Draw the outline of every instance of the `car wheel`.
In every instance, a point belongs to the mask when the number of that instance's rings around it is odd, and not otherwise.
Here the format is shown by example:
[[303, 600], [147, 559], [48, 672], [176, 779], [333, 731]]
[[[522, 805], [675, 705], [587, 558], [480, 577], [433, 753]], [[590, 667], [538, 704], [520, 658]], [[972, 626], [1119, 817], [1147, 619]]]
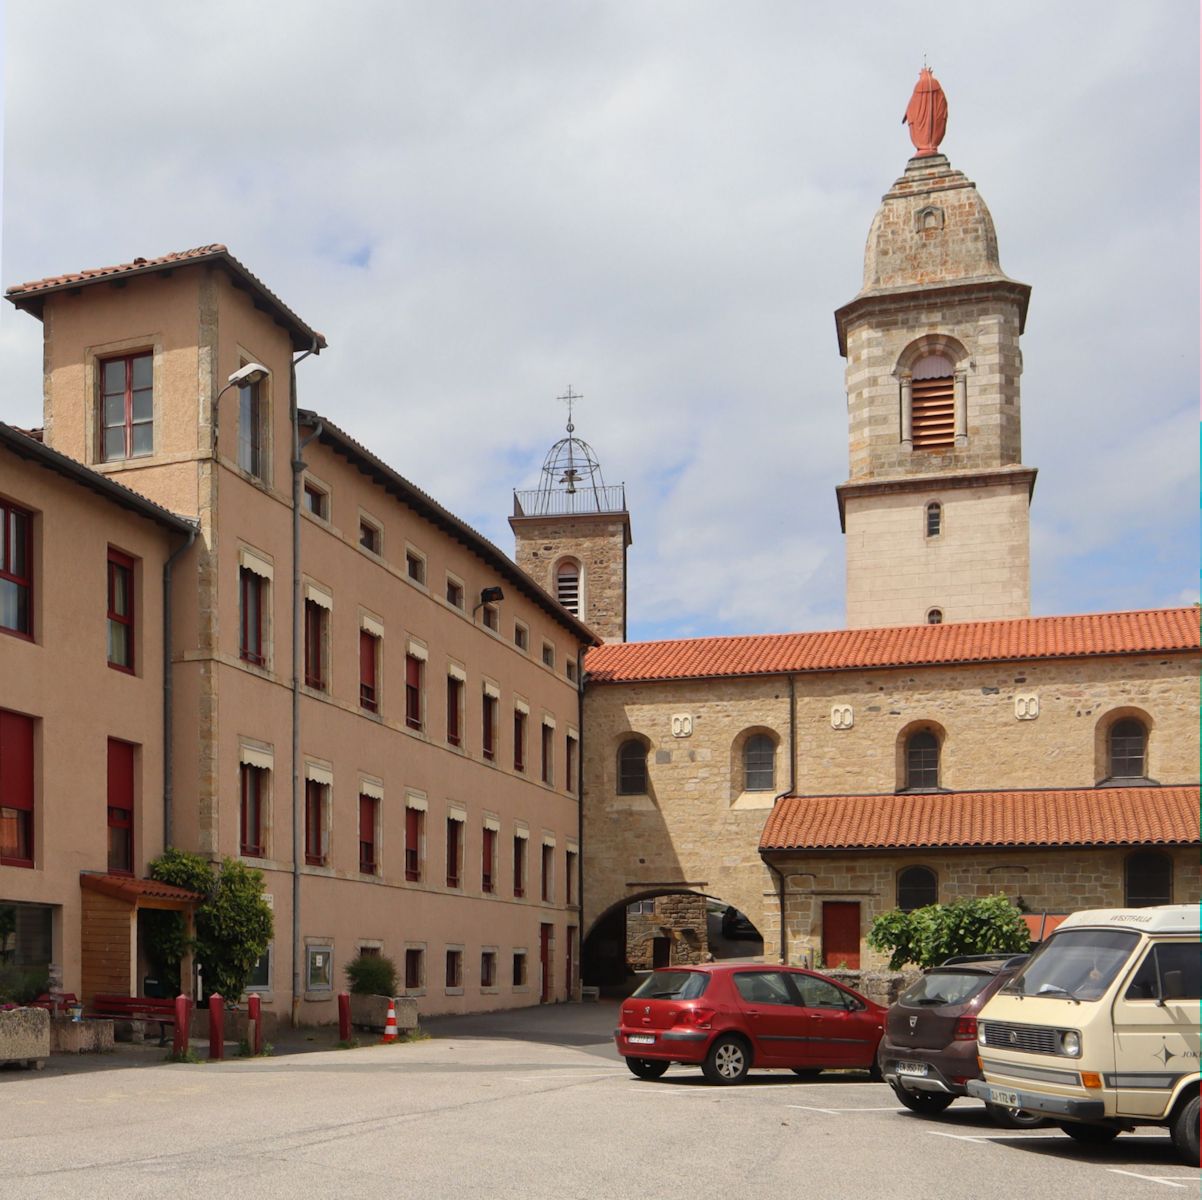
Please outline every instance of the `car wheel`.
[[1198, 1166], [1200, 1161], [1200, 1142], [1199, 1138], [1200, 1096], [1196, 1095], [1179, 1109], [1172, 1123], [1171, 1131], [1173, 1143], [1183, 1161], [1189, 1166]]
[[721, 1084], [733, 1084], [741, 1082], [746, 1076], [750, 1067], [750, 1052], [746, 1044], [741, 1039], [731, 1036], [718, 1037], [711, 1047], [702, 1066], [703, 1074], [709, 1082]]
[[956, 1097], [941, 1092], [911, 1091], [901, 1087], [891, 1085], [895, 1095], [900, 1103], [910, 1110], [921, 1115], [936, 1115], [944, 1111]]
[[986, 1103], [985, 1108], [996, 1125], [1005, 1128], [1037, 1128], [1042, 1127], [1050, 1123], [1049, 1119], [1041, 1114], [1023, 1109], [1014, 1109], [991, 1103]]
[[1119, 1130], [1113, 1127], [1085, 1124], [1074, 1122], [1060, 1122], [1058, 1127], [1066, 1134], [1082, 1145], [1099, 1146], [1109, 1144], [1118, 1136]]
[[868, 1068], [869, 1079], [874, 1082], [880, 1082], [884, 1079], [879, 1060], [874, 1056], [873, 1060]]
[[670, 1064], [666, 1061], [632, 1057], [626, 1057], [625, 1062], [632, 1074], [641, 1079], [652, 1080], [662, 1077], [666, 1072]]

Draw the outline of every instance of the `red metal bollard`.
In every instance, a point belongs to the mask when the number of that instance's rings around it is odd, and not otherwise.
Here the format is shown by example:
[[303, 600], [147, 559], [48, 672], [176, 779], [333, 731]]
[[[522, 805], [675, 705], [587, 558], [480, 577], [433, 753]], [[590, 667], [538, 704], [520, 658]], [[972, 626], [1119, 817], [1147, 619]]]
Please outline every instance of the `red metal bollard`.
[[174, 1013], [175, 1019], [173, 1043], [173, 1055], [177, 1058], [183, 1058], [187, 1053], [190, 1046], [190, 1036], [193, 1001], [182, 993], [175, 998], [174, 1005]]
[[209, 1061], [218, 1061], [224, 1059], [224, 999], [217, 993], [213, 993], [209, 999]]
[[250, 993], [247, 998], [248, 1022], [251, 1026], [248, 1032], [252, 1055], [258, 1055], [262, 1053], [263, 1038], [262, 1031], [261, 999], [257, 993]]
[[350, 999], [348, 993], [338, 993], [339, 1038], [343, 1042], [349, 1042], [351, 1038], [351, 1020]]

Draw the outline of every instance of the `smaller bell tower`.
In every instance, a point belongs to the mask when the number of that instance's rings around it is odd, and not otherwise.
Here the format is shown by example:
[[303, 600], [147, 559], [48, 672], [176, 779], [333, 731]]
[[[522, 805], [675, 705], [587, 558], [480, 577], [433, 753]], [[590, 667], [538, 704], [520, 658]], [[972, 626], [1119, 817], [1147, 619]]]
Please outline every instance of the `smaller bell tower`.
[[626, 508], [624, 484], [605, 485], [596, 455], [588, 444], [574, 435], [573, 406], [583, 397], [568, 387], [566, 394], [557, 398], [568, 404], [567, 436], [554, 443], [544, 459], [539, 488], [514, 491], [514, 511], [509, 520], [515, 536], [515, 562], [570, 611], [608, 643], [626, 640], [626, 607], [627, 549], [632, 542], [630, 517]]

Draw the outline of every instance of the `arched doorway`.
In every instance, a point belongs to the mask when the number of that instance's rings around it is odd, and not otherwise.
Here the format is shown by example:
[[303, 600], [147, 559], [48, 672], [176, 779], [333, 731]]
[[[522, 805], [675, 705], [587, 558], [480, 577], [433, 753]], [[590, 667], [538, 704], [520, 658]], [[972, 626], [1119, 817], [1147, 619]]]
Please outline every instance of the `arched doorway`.
[[641, 894], [611, 906], [597, 919], [585, 938], [582, 950], [582, 982], [612, 995], [627, 995], [647, 972], [659, 967], [732, 959], [763, 960], [763, 940], [759, 931], [747, 916], [721, 898], [685, 890]]

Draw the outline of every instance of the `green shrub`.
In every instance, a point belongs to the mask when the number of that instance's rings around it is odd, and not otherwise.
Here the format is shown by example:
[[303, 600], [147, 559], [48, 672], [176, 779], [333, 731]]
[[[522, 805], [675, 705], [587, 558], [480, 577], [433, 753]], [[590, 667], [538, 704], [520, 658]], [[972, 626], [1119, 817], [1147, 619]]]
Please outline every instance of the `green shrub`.
[[1029, 932], [1019, 910], [1003, 895], [958, 900], [947, 905], [935, 904], [909, 912], [896, 909], [876, 917], [867, 937], [868, 944], [877, 950], [893, 952], [888, 966], [895, 971], [910, 963], [925, 968], [937, 965], [953, 955], [1022, 953], [1030, 948]]
[[36, 999], [40, 995], [48, 991], [50, 982], [48, 973], [45, 968], [28, 968], [11, 965], [0, 965], [0, 1004], [25, 1005]]
[[395, 995], [397, 976], [396, 966], [391, 959], [381, 956], [361, 954], [346, 964], [344, 970], [349, 981], [351, 994], [368, 996], [374, 995], [391, 997]]

